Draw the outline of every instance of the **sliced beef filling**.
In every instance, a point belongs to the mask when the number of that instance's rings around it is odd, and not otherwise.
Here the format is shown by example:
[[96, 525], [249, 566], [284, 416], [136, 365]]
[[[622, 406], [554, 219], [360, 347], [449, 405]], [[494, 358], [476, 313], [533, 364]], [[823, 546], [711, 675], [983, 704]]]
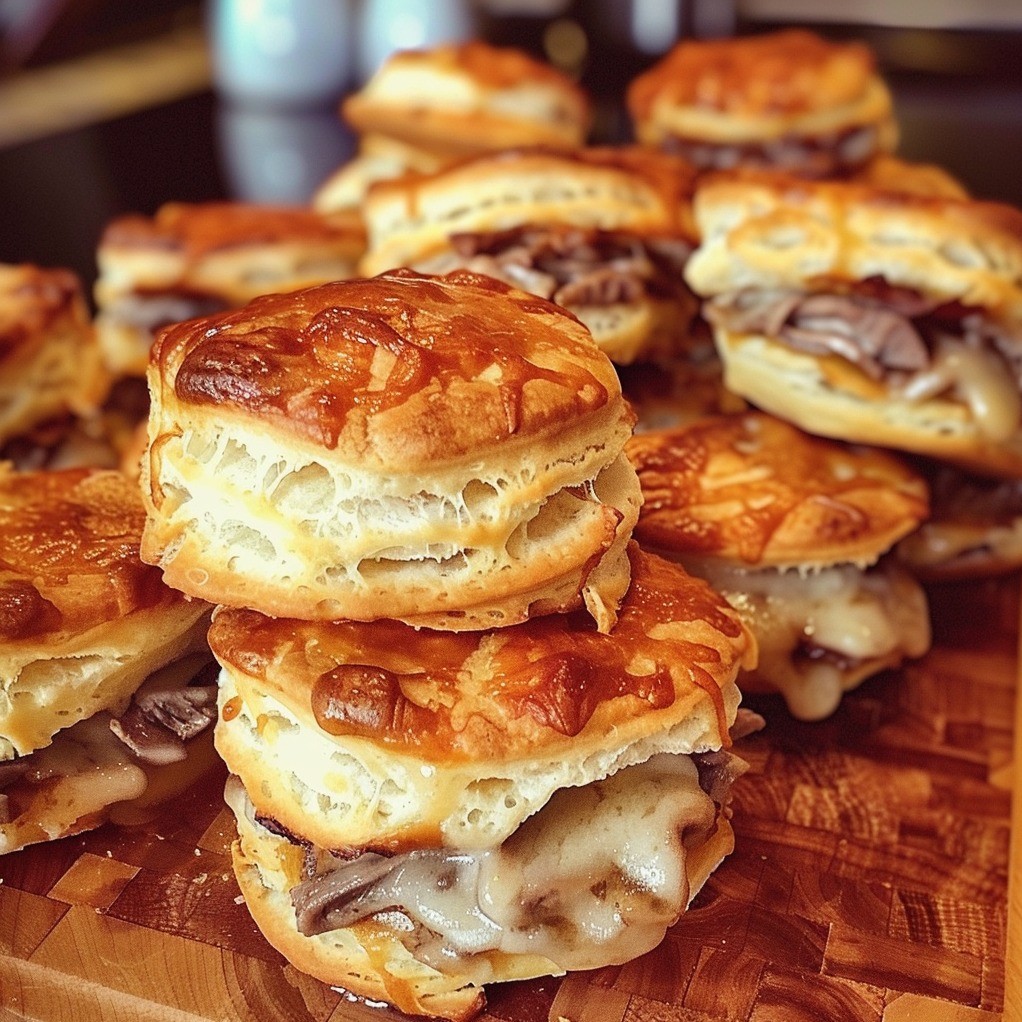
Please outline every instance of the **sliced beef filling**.
[[216, 666], [211, 664], [206, 666], [187, 686], [152, 690], [136, 695], [125, 713], [109, 722], [111, 729], [142, 763], [161, 765], [184, 760], [187, 755], [186, 742], [199, 734], [214, 723], [217, 714]]
[[681, 273], [693, 247], [682, 238], [642, 240], [622, 234], [598, 230], [525, 227], [505, 231], [455, 234], [450, 238], [455, 249], [466, 262], [466, 268], [493, 276], [564, 306], [603, 306], [638, 301], [647, 294], [657, 297], [684, 297], [690, 294]]
[[953, 392], [970, 406], [980, 427], [995, 439], [1005, 439], [1017, 429], [1021, 412], [1018, 390], [1022, 387], [1022, 336], [986, 317], [980, 310], [929, 299], [911, 290], [892, 287], [879, 280], [869, 280], [848, 294], [810, 293], [788, 289], [746, 289], [719, 295], [704, 303], [703, 314], [714, 325], [729, 332], [760, 334], [815, 356], [837, 355], [858, 367], [870, 378], [883, 382], [902, 398], [913, 401]]
[[[430, 896], [413, 905], [407, 904], [409, 891], [418, 891], [431, 884], [444, 894], [444, 899], [457, 906], [457, 916], [474, 935], [491, 928], [497, 932], [501, 927], [488, 917], [479, 899], [481, 877], [487, 872], [486, 858], [498, 852], [460, 853], [440, 848], [414, 851], [388, 857], [369, 852], [343, 863], [335, 857], [321, 858], [318, 874], [293, 887], [291, 894], [300, 932], [308, 936], [351, 925], [374, 914], [398, 911], [428, 922]], [[699, 787], [715, 805], [714, 818], [726, 809], [732, 784], [748, 768], [746, 763], [728, 750], [692, 754], [691, 758], [697, 770]], [[759, 715], [743, 709], [732, 732], [742, 738], [765, 724]], [[438, 919], [437, 924], [449, 925], [450, 919]], [[700, 827], [695, 828], [699, 836], [705, 833]], [[533, 906], [533, 915], [541, 906]]]
[[700, 169], [725, 170], [737, 167], [780, 168], [808, 178], [832, 177], [856, 170], [878, 152], [878, 130], [872, 126], [860, 126], [817, 137], [787, 136], [775, 140], [734, 143], [715, 143], [672, 136], [665, 139], [661, 146], [665, 151], [682, 156]]

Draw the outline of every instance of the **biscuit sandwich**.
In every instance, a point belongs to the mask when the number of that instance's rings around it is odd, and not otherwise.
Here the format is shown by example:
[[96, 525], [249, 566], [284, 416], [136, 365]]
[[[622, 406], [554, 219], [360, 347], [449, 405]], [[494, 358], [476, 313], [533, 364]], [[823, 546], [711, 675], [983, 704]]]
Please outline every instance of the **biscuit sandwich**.
[[877, 69], [874, 53], [861, 42], [832, 42], [806, 30], [794, 29], [753, 36], [712, 40], [687, 40], [677, 44], [662, 60], [631, 82], [627, 92], [627, 105], [638, 141], [682, 155], [700, 168], [771, 167], [814, 179], [851, 173], [877, 155], [895, 150], [898, 135], [891, 95]]
[[0, 465], [0, 853], [93, 828], [110, 819], [121, 819], [181, 789], [214, 763], [210, 726], [215, 718], [215, 675], [205, 638], [210, 608], [163, 586], [157, 570], [141, 562], [137, 553], [145, 514], [135, 486], [115, 471], [84, 469], [19, 473]]
[[324, 216], [305, 208], [233, 202], [174, 203], [162, 205], [153, 216], [127, 215], [113, 220], [103, 231], [97, 249], [98, 276], [94, 290], [97, 309], [96, 328], [107, 366], [117, 376], [144, 377], [154, 334], [165, 325], [240, 306], [259, 295], [292, 290], [352, 276], [364, 246], [364, 233], [359, 218], [349, 215]]
[[26, 468], [49, 460], [68, 435], [96, 416], [109, 388], [109, 377], [104, 369], [81, 282], [73, 272], [59, 268], [44, 268], [29, 264], [0, 264], [0, 459]]
[[684, 264], [696, 242], [690, 204], [695, 174], [685, 161], [635, 147], [585, 149], [569, 154], [524, 149], [478, 157], [429, 176], [411, 176], [373, 186], [363, 208], [369, 240], [361, 271], [371, 274], [397, 266], [411, 266], [430, 273], [465, 268], [501, 279], [552, 300], [579, 317], [612, 360], [620, 365], [685, 349], [698, 305], [681, 276]]
[[883, 191], [852, 183], [804, 182], [781, 175], [738, 174], [713, 176], [700, 187], [694, 203], [703, 241], [685, 268], [690, 285], [705, 299], [702, 311], [713, 327], [728, 387], [756, 405], [817, 434], [925, 455], [985, 474], [1016, 476], [1022, 471], [1022, 212], [1001, 204]]
[[636, 435], [626, 448], [642, 483], [644, 504], [634, 536], [646, 548], [677, 561], [715, 587], [737, 609], [756, 637], [760, 654], [758, 667], [738, 677], [742, 691], [779, 691], [793, 716], [809, 721], [824, 718], [836, 709], [843, 693], [878, 672], [924, 654], [930, 643], [928, 607], [922, 587], [886, 553], [925, 519], [928, 509], [927, 490], [921, 477], [893, 455], [874, 449], [852, 447], [813, 437], [762, 412], [709, 417], [686, 426]]
[[420, 625], [458, 630], [499, 625], [585, 605], [605, 630], [628, 583], [627, 538], [638, 514], [639, 484], [622, 451], [634, 421], [612, 365], [578, 321], [555, 305], [486, 277], [463, 272], [437, 278], [404, 270], [255, 300], [242, 310], [171, 327], [156, 339], [149, 376], [152, 406], [141, 484], [148, 511], [141, 556], [162, 567], [168, 584], [213, 603], [252, 608], [273, 615], [311, 619], [394, 617]]
[[252, 916], [269, 941], [299, 969], [360, 996], [391, 1003], [406, 1013], [468, 1019], [483, 1007], [483, 985], [627, 961], [656, 946], [733, 844], [728, 807], [730, 786], [745, 765], [729, 752], [731, 730], [756, 728], [754, 716], [739, 718], [735, 672], [754, 657], [753, 642], [735, 612], [705, 584], [631, 544], [632, 582], [613, 632], [600, 635], [583, 612], [534, 619], [511, 627], [459, 634], [416, 630], [395, 622], [307, 622], [268, 618], [252, 611], [219, 609], [209, 639], [222, 668], [216, 745], [231, 771], [227, 794], [240, 830], [233, 851], [235, 872]]
[[387, 58], [361, 89], [345, 98], [340, 116], [360, 137], [359, 153], [324, 182], [312, 200], [317, 209], [330, 210], [357, 207], [371, 183], [400, 176], [407, 171], [433, 172], [453, 160], [528, 145], [571, 151], [585, 143], [591, 120], [591, 104], [585, 92], [566, 74], [518, 49], [473, 40], [421, 50], [398, 51]]

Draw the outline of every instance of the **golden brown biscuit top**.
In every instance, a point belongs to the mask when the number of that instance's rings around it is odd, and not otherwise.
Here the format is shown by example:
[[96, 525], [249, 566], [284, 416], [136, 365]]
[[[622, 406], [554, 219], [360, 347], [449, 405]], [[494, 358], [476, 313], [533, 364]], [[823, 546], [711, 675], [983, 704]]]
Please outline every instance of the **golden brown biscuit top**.
[[576, 426], [589, 415], [622, 401], [615, 369], [574, 316], [548, 302], [484, 276], [461, 271], [440, 277], [400, 270], [367, 279], [336, 282], [285, 295], [265, 295], [237, 311], [172, 326], [158, 335], [151, 358], [178, 403], [224, 409], [274, 422], [276, 426], [332, 450], [342, 441], [349, 455], [417, 469], [429, 458], [451, 459], [509, 439]]
[[740, 415], [709, 417], [683, 427], [634, 435], [625, 450], [637, 471], [645, 500], [634, 535], [642, 543], [677, 555], [738, 561], [751, 566], [823, 565], [874, 560], [895, 541], [916, 527], [928, 514], [928, 494], [924, 481], [898, 459], [875, 449], [855, 448], [809, 436], [788, 424], [762, 413], [751, 412]]
[[[468, 78], [478, 87], [492, 91], [514, 89], [529, 84], [543, 84], [572, 94], [587, 106], [588, 100], [583, 91], [572, 79], [552, 66], [534, 58], [525, 52], [513, 47], [495, 47], [479, 39], [465, 42], [438, 46], [428, 50], [406, 50], [393, 53], [376, 74], [383, 75], [396, 68], [417, 66]], [[429, 102], [428, 97], [409, 97], [420, 102]]]
[[213, 252], [243, 246], [303, 241], [312, 243], [362, 237], [364, 231], [358, 219], [324, 215], [302, 207], [272, 206], [236, 202], [209, 202], [196, 204], [170, 203], [161, 206], [153, 217], [126, 215], [111, 222], [103, 232], [99, 248], [154, 248], [179, 251], [187, 258], [199, 259]]
[[219, 609], [210, 632], [211, 647], [222, 664], [258, 679], [299, 716], [332, 735], [362, 738], [392, 751], [413, 753], [438, 763], [530, 755], [555, 748], [584, 733], [594, 741], [664, 726], [691, 711], [692, 700], [710, 699], [725, 744], [728, 725], [722, 692], [749, 651], [749, 639], [736, 614], [707, 584], [686, 574], [679, 566], [643, 552], [631, 544], [632, 581], [611, 634], [599, 634], [586, 614], [553, 615], [486, 632], [436, 632], [389, 621], [316, 623], [269, 618], [250, 610]]
[[701, 179], [692, 205], [702, 242], [686, 265], [686, 279], [696, 293], [706, 296], [745, 287], [801, 287], [815, 291], [836, 289], [841, 294], [870, 277], [947, 302], [985, 309], [992, 317], [1013, 323], [1022, 322], [1022, 211], [1005, 204], [921, 193], [900, 192], [853, 181], [805, 181], [782, 173], [752, 170], [714, 173]]
[[653, 68], [636, 78], [628, 87], [627, 102], [631, 116], [639, 122], [647, 118], [656, 102], [669, 102], [678, 106], [693, 106], [731, 114], [753, 116], [802, 114], [852, 103], [865, 92], [875, 74], [875, 58], [868, 47], [860, 43], [833, 43], [807, 31], [793, 29], [762, 35], [714, 40], [685, 41], [678, 44]]
[[141, 563], [139, 550], [145, 514], [136, 485], [116, 471], [79, 469], [18, 473], [0, 464], [0, 641], [38, 640], [42, 636], [77, 633], [143, 608], [184, 598], [162, 584], [160, 570]]
[[0, 358], [6, 356], [46, 330], [59, 317], [70, 312], [79, 313], [84, 327], [87, 323], [82, 286], [75, 274], [69, 270], [57, 268], [43, 268], [29, 264], [11, 265], [0, 265]]

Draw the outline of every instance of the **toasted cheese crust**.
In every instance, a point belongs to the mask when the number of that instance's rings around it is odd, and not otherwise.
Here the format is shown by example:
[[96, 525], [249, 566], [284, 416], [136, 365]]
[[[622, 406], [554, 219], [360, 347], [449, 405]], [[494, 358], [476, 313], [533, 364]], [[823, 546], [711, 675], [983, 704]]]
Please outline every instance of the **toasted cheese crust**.
[[635, 538], [652, 548], [677, 554], [761, 567], [821, 567], [840, 563], [871, 564], [929, 515], [927, 488], [923, 478], [897, 457], [875, 449], [850, 447], [808, 435], [785, 422], [763, 413], [750, 412], [738, 415], [707, 417], [678, 428], [636, 434], [625, 449], [636, 469], [645, 495]]
[[717, 40], [684, 41], [676, 45], [659, 63], [632, 81], [626, 100], [640, 141], [657, 146], [671, 140], [716, 144], [768, 143], [788, 139], [830, 140], [844, 133], [866, 127], [878, 130], [874, 146], [863, 155], [863, 160], [877, 150], [893, 150], [897, 135], [889, 91], [878, 74], [872, 52], [862, 43], [833, 43], [805, 30], [789, 30], [761, 35]]
[[342, 116], [357, 132], [381, 134], [438, 154], [462, 155], [532, 144], [574, 149], [584, 142], [590, 123], [590, 103], [585, 93], [565, 74], [517, 49], [473, 41], [421, 50], [401, 51], [390, 56], [362, 89], [342, 102]]
[[754, 663], [754, 647], [735, 612], [703, 582], [632, 545], [632, 582], [610, 635], [597, 634], [582, 615], [557, 615], [491, 631], [454, 635], [413, 629], [397, 623], [319, 623], [267, 618], [250, 611], [219, 610], [210, 632], [211, 647], [223, 667], [217, 746], [232, 771], [241, 777], [259, 809], [295, 833], [328, 848], [486, 847], [502, 839], [561, 787], [582, 784], [660, 751], [691, 752], [726, 745], [739, 698], [732, 681], [740, 665]]
[[400, 618], [440, 628], [475, 628], [586, 605], [606, 629], [627, 583], [626, 541], [638, 512], [638, 481], [620, 454], [633, 422], [612, 366], [576, 320], [553, 305], [484, 277], [461, 273], [437, 278], [403, 270], [367, 280], [340, 282], [286, 296], [264, 296], [242, 311], [169, 329], [156, 342], [150, 376], [152, 410], [142, 483], [150, 517], [143, 538], [143, 557], [162, 566], [171, 585], [213, 602], [303, 618]]

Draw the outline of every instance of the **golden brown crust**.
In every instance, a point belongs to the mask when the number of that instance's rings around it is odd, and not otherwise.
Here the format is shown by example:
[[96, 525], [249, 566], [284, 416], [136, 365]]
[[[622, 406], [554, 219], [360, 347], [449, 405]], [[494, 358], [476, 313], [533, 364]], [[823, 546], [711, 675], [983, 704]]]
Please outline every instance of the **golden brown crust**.
[[865, 126], [876, 126], [880, 131], [882, 148], [893, 148], [893, 122], [890, 95], [876, 71], [874, 55], [863, 43], [833, 43], [805, 30], [789, 30], [757, 36], [680, 42], [655, 66], [634, 80], [627, 91], [627, 104], [641, 141], [656, 145], [670, 139], [725, 144], [778, 140], [791, 137], [820, 138]]
[[676, 555], [737, 561], [751, 567], [818, 566], [847, 562], [869, 564], [920, 523], [928, 513], [927, 489], [922, 478], [895, 457], [874, 449], [850, 447], [812, 437], [769, 415], [751, 411], [743, 415], [709, 417], [679, 428], [634, 435], [625, 449], [638, 472], [645, 500], [634, 535], [644, 544]]
[[365, 273], [376, 273], [397, 266], [413, 266], [452, 248], [452, 235], [504, 231], [530, 225], [612, 231], [640, 237], [678, 238], [694, 242], [696, 235], [690, 208], [696, 180], [694, 169], [683, 159], [633, 147], [612, 148], [596, 147], [567, 154], [531, 149], [489, 154], [456, 163], [431, 175], [411, 175], [377, 184], [369, 190], [364, 211], [370, 241], [360, 269]]
[[861, 93], [875, 71], [875, 59], [867, 46], [857, 42], [842, 44], [830, 43], [812, 32], [796, 29], [755, 36], [680, 42], [654, 67], [637, 78], [628, 89], [628, 105], [634, 117], [647, 117], [654, 103], [666, 95], [679, 104], [696, 104], [722, 111], [748, 114], [801, 113], [851, 101]]
[[18, 473], [0, 464], [0, 639], [6, 642], [37, 642], [83, 631], [141, 609], [180, 603], [181, 596], [162, 585], [159, 570], [141, 562], [138, 550], [146, 515], [136, 487], [124, 476], [114, 471], [80, 469], [46, 472]]
[[178, 325], [161, 333], [153, 349], [155, 398], [168, 413], [180, 408], [204, 408], [336, 451], [339, 457], [393, 471], [409, 471], [436, 460], [453, 461], [510, 440], [548, 432], [554, 423], [571, 424], [611, 406], [620, 393], [614, 370], [576, 321], [553, 305], [476, 274], [460, 273], [437, 278], [402, 270], [367, 280], [337, 282], [293, 294], [263, 296], [242, 310]]
[[584, 143], [591, 117], [588, 97], [568, 76], [516, 49], [495, 46], [476, 40], [422, 51], [402, 51], [391, 56], [361, 90], [345, 99], [341, 109], [343, 118], [358, 132], [383, 134], [434, 153], [452, 155], [492, 151], [523, 145], [544, 145], [570, 149]]
[[236, 202], [213, 202], [193, 204], [174, 202], [161, 206], [153, 217], [129, 215], [116, 219], [106, 227], [100, 240], [100, 250], [119, 249], [142, 250], [149, 248], [178, 251], [186, 267], [181, 280], [188, 280], [187, 269], [213, 253], [226, 249], [300, 241], [313, 244], [330, 242], [356, 252], [363, 232], [355, 219], [332, 219], [302, 207], [274, 206]]
[[982, 308], [1004, 322], [1022, 322], [1022, 211], [1004, 204], [884, 190], [853, 182], [808, 182], [781, 173], [749, 172], [708, 175], [697, 189], [693, 207], [703, 242], [686, 265], [686, 278], [696, 292], [704, 297], [744, 287], [797, 287], [820, 291], [880, 277], [892, 285], [910, 288], [939, 300]]
[[971, 198], [965, 186], [942, 167], [934, 164], [907, 161], [889, 154], [879, 154], [853, 174], [852, 181], [883, 191], [962, 200]]
[[[508, 833], [561, 786], [582, 784], [664, 750], [687, 752], [726, 745], [738, 698], [732, 682], [740, 664], [752, 665], [755, 648], [737, 614], [706, 583], [631, 544], [632, 582], [610, 635], [597, 634], [583, 614], [556, 615], [486, 632], [454, 635], [413, 629], [393, 622], [324, 624], [270, 618], [245, 610], [219, 610], [210, 632], [211, 647], [224, 668], [218, 750], [254, 797], [258, 809], [324, 847], [375, 847], [389, 850], [442, 843], [468, 848], [494, 842], [493, 832]], [[351, 783], [339, 784], [334, 764], [342, 759], [352, 765]], [[377, 796], [359, 795], [372, 776], [382, 787]], [[296, 786], [270, 781], [293, 772], [302, 777]], [[304, 750], [299, 764], [288, 751], [297, 740]]]
[[266, 296], [236, 313], [171, 327], [156, 342], [150, 374], [152, 413], [141, 481], [149, 513], [141, 555], [164, 568], [168, 583], [202, 599], [286, 617], [313, 619], [393, 617], [451, 630], [481, 628], [586, 605], [605, 630], [628, 580], [624, 544], [638, 514], [638, 480], [620, 452], [634, 422], [612, 366], [576, 319], [549, 303], [488, 278], [466, 273], [437, 277], [399, 271], [372, 279], [337, 283], [287, 296]]
[[44, 268], [28, 264], [0, 265], [0, 444], [70, 412], [84, 415], [97, 411], [110, 383], [103, 368], [81, 282], [71, 271], [58, 268]]

